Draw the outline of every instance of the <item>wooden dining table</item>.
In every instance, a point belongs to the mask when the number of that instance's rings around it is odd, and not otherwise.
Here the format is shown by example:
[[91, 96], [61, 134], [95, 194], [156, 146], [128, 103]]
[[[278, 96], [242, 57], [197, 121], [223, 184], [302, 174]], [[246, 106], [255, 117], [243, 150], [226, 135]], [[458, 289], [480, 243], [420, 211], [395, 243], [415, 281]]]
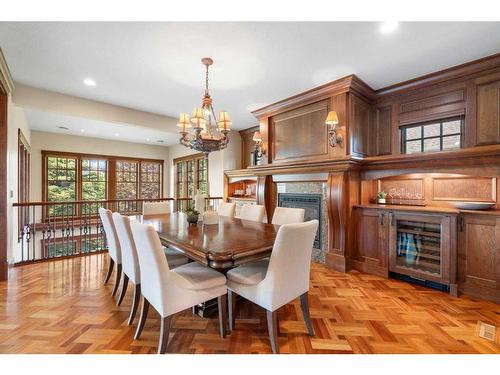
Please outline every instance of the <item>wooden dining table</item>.
[[186, 214], [181, 211], [168, 214], [140, 216], [139, 220], [154, 226], [163, 245], [177, 250], [185, 254], [188, 258], [225, 273], [230, 269], [242, 264], [255, 260], [261, 259], [269, 256], [272, 250], [279, 226], [271, 224], [242, 220], [238, 218], [219, 216], [218, 224], [205, 225], [201, 223], [189, 224], [186, 219]]

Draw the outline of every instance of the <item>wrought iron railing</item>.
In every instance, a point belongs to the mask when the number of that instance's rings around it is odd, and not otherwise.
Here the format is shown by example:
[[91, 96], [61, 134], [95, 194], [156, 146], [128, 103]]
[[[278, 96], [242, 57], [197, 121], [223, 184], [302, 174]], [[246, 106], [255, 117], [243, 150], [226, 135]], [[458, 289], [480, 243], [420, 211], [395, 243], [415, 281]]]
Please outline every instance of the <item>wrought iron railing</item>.
[[[13, 255], [16, 264], [63, 257], [70, 257], [99, 252], [106, 251], [107, 247], [104, 233], [98, 211], [102, 207], [127, 215], [137, 215], [142, 213], [143, 202], [172, 202], [174, 211], [184, 210], [195, 205], [191, 198], [161, 198], [156, 199], [101, 200], [91, 201], [48, 202], [36, 202], [14, 203], [14, 208], [17, 218], [17, 243], [14, 244]], [[216, 209], [222, 197], [208, 197], [206, 201], [206, 207], [212, 206]]]

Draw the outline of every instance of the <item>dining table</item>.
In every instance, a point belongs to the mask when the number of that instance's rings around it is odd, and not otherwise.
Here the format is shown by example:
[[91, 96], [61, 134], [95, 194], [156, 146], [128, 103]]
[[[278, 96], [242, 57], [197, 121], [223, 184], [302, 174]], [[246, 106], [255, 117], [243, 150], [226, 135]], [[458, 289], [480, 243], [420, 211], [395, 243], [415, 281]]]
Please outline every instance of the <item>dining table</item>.
[[[253, 261], [269, 257], [271, 253], [279, 227], [279, 225], [243, 220], [233, 217], [219, 216], [217, 224], [204, 224], [200, 222], [193, 224], [188, 223], [186, 212], [174, 212], [168, 214], [140, 215], [136, 218], [146, 224], [152, 225], [158, 233], [162, 245], [179, 251], [192, 261], [195, 261], [224, 273], [237, 266]], [[217, 300], [211, 300], [194, 307], [192, 312], [202, 317], [210, 316], [217, 311]]]
[[187, 223], [187, 215], [183, 212], [175, 212], [167, 214], [140, 216], [140, 221], [154, 226], [163, 245], [181, 252], [188, 258], [224, 273], [235, 267], [248, 262], [268, 257], [271, 253], [279, 226], [265, 223], [243, 220], [233, 217], [219, 216], [217, 224], [204, 224], [200, 222], [193, 224]]

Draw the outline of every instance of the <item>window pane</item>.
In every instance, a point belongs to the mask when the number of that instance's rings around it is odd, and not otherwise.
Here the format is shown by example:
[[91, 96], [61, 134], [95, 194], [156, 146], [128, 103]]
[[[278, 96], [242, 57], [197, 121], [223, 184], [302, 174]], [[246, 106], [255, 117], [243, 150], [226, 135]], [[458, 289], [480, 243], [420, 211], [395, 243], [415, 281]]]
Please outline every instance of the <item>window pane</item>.
[[407, 154], [418, 153], [422, 151], [421, 148], [421, 140], [416, 140], [418, 141], [408, 141], [406, 144], [406, 152]]
[[460, 135], [456, 135], [452, 136], [449, 136], [443, 137], [443, 150], [457, 149], [461, 147], [461, 139]]
[[144, 161], [140, 163], [140, 198], [161, 198], [161, 164], [156, 162], [144, 162]]
[[425, 138], [430, 137], [440, 136], [440, 123], [435, 123], [437, 124], [433, 124], [425, 125], [424, 128], [424, 136]]
[[[405, 153], [409, 154], [419, 152], [433, 152], [454, 149], [462, 147], [461, 143], [462, 131], [464, 120], [464, 116], [445, 119], [436, 122], [408, 127], [402, 129], [402, 142]], [[420, 134], [424, 140], [417, 139]], [[421, 132], [419, 129], [423, 129]]]
[[[47, 156], [47, 169], [46, 173], [47, 187], [47, 201], [54, 202], [63, 202], [76, 200], [76, 158], [72, 157], [55, 157]], [[49, 214], [53, 216], [68, 215], [72, 215], [74, 207], [66, 205], [49, 206]]]
[[410, 127], [406, 129], [406, 139], [408, 140], [412, 139], [421, 138], [422, 136], [421, 126], [417, 126], [415, 127]]
[[103, 200], [107, 198], [107, 193], [106, 189], [107, 183], [107, 161], [103, 159], [86, 159], [82, 159], [82, 193], [81, 200]]
[[120, 160], [116, 162], [116, 199], [134, 199], [138, 198], [136, 180], [137, 182], [137, 162], [133, 161], [120, 161]]
[[462, 120], [458, 119], [456, 120], [445, 122], [443, 122], [443, 135], [453, 134], [457, 134], [461, 133], [461, 121]]
[[424, 139], [424, 152], [437, 151], [441, 150], [440, 149], [440, 138], [433, 138], [431, 139]]

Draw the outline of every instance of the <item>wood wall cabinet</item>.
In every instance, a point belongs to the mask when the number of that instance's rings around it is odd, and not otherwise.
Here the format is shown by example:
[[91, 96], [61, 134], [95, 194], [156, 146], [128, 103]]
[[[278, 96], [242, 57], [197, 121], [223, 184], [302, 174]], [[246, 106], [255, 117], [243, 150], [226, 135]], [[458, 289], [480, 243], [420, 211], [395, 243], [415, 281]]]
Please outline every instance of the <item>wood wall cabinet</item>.
[[360, 271], [387, 277], [388, 275], [388, 236], [388, 212], [383, 210], [359, 208], [355, 208], [353, 213], [354, 233], [354, 250], [351, 255], [351, 267]]
[[375, 107], [374, 120], [374, 124], [373, 128], [375, 133], [373, 137], [371, 137], [372, 142], [372, 150], [371, 154], [377, 156], [387, 155], [391, 154], [392, 150], [392, 105], [383, 105]]
[[372, 117], [372, 108], [369, 103], [354, 94], [350, 96], [350, 133], [350, 140], [351, 154], [360, 157], [368, 156], [370, 153], [370, 136], [373, 132], [371, 131]]
[[500, 304], [500, 217], [487, 215], [462, 215], [459, 223], [458, 270], [459, 291], [468, 294], [482, 298], [488, 298]]
[[475, 137], [477, 146], [500, 143], [500, 74], [495, 74], [497, 75], [488, 76], [476, 79], [476, 128]]

